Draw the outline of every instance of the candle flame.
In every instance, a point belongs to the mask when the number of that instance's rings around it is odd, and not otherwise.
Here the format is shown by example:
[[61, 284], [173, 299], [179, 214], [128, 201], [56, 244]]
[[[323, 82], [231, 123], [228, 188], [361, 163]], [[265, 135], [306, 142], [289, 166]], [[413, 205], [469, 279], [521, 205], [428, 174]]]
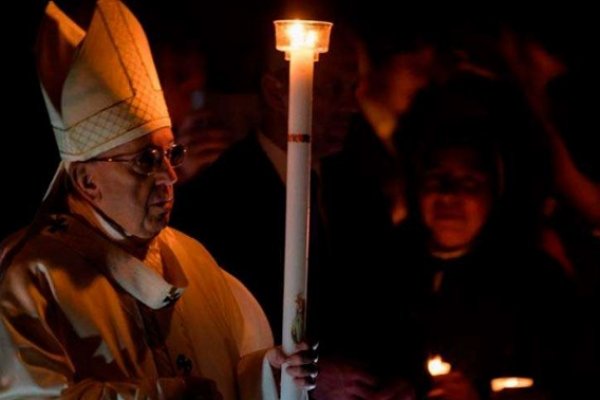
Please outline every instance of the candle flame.
[[303, 24], [298, 21], [294, 23], [287, 29], [287, 33], [290, 38], [290, 44], [292, 48], [307, 48], [314, 49], [317, 39], [317, 33], [313, 30], [306, 30]]
[[278, 20], [274, 21], [275, 29], [276, 49], [286, 53], [286, 59], [290, 60], [290, 52], [311, 50], [315, 57], [314, 61], [318, 61], [318, 55], [328, 51], [330, 34], [333, 24], [325, 21], [303, 20], [296, 19], [294, 20]]
[[431, 376], [436, 376], [445, 375], [449, 373], [451, 369], [451, 365], [448, 363], [443, 361], [442, 357], [439, 355], [431, 357], [428, 361], [427, 367], [429, 372]]
[[529, 378], [519, 377], [502, 377], [498, 378], [492, 379], [491, 383], [492, 391], [497, 392], [501, 391], [505, 389], [523, 388], [527, 388], [533, 386], [533, 379]]

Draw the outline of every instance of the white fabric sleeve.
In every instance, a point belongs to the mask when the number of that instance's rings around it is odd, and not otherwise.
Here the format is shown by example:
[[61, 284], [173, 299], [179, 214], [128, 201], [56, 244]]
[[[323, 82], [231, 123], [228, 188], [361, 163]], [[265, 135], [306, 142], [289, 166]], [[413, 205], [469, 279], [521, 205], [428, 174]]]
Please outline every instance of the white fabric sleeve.
[[273, 347], [273, 335], [266, 316], [259, 303], [245, 286], [235, 277], [224, 271], [224, 275], [241, 311], [244, 324], [244, 332], [240, 350], [241, 358], [237, 370], [241, 400], [254, 399], [274, 400], [279, 398], [276, 381], [271, 367], [265, 356], [266, 351]]
[[248, 289], [236, 278], [225, 271], [223, 271], [229, 286], [240, 309], [243, 318], [244, 328], [244, 334], [240, 349], [240, 353], [242, 356], [259, 350], [273, 347], [273, 335], [267, 318], [262, 308], [258, 302]]

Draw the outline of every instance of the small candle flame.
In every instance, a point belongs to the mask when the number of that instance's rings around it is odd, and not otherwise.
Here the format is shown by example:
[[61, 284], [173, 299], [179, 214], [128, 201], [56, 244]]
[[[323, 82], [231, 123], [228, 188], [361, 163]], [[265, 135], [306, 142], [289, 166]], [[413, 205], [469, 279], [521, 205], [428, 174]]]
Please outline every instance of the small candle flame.
[[442, 357], [439, 355], [431, 357], [428, 361], [428, 370], [431, 376], [436, 376], [445, 375], [449, 373], [451, 369], [451, 365], [448, 363], [443, 361]]
[[330, 35], [333, 24], [325, 21], [303, 20], [296, 19], [294, 20], [278, 20], [274, 21], [275, 29], [276, 49], [286, 53], [286, 59], [290, 60], [290, 53], [297, 51], [311, 51], [315, 57], [314, 61], [319, 60], [317, 55], [328, 52]]
[[292, 48], [314, 48], [317, 40], [317, 35], [315, 31], [311, 30], [306, 30], [303, 24], [299, 22], [296, 22], [288, 28], [287, 33], [291, 39], [290, 44]]
[[518, 377], [503, 377], [499, 378], [492, 379], [491, 384], [492, 391], [497, 392], [501, 391], [505, 389], [525, 388], [532, 387], [534, 382], [532, 378]]

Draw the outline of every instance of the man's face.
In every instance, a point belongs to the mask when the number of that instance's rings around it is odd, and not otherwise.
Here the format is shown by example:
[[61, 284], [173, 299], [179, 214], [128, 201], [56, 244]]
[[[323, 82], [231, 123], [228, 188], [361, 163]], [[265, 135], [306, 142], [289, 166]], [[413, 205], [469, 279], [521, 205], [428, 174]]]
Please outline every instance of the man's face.
[[[156, 236], [168, 223], [174, 199], [173, 186], [177, 179], [175, 172], [168, 159], [164, 158], [161, 167], [154, 173], [148, 176], [135, 172], [130, 163], [122, 162], [94, 162], [90, 163], [98, 187], [99, 195], [95, 202], [96, 206], [129, 234], [146, 239]], [[174, 138], [170, 128], [162, 128], [140, 138], [117, 147], [101, 155], [102, 158], [126, 154], [135, 154], [147, 148], [153, 148], [166, 150], [173, 144]]]
[[466, 250], [478, 235], [487, 219], [492, 205], [492, 189], [489, 174], [482, 171], [479, 155], [474, 149], [464, 148], [451, 148], [436, 151], [432, 157], [433, 161], [420, 179], [419, 206], [423, 221], [430, 234], [433, 247], [442, 251], [453, 251]]

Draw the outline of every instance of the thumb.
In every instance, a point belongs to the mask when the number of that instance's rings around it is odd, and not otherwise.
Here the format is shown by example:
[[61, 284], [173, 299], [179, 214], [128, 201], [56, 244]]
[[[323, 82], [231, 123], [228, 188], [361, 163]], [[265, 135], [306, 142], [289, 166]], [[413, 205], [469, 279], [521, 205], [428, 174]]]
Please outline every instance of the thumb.
[[265, 356], [270, 365], [274, 368], [280, 369], [282, 364], [286, 361], [287, 357], [283, 351], [280, 346], [278, 346], [268, 350]]

